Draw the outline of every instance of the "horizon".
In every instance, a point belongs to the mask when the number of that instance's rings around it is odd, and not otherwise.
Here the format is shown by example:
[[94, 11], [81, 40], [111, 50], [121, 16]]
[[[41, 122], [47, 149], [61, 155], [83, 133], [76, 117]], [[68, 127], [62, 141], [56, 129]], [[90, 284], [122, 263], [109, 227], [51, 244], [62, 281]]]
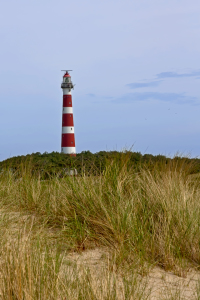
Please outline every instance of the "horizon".
[[[85, 152], [89, 152], [93, 155], [97, 154], [101, 152], [111, 153], [115, 152], [120, 153], [126, 153], [139, 154], [142, 156], [148, 155], [151, 156], [155, 157], [159, 156], [171, 159], [177, 158], [188, 159], [200, 159], [200, 157], [199, 156], [193, 157], [188, 154], [189, 155], [185, 155], [181, 153], [178, 153], [178, 152], [173, 155], [156, 154], [154, 155], [150, 153], [142, 153], [139, 151], [134, 151], [130, 149], [122, 149], [121, 151], [113, 150], [105, 151], [107, 150], [101, 150], [96, 152], [92, 152], [89, 150], [84, 150], [78, 153], [75, 154], [77, 155], [84, 154], [88, 154]], [[54, 153], [57, 154], [68, 157], [72, 155], [68, 154], [56, 151], [48, 152], [46, 151], [42, 153], [40, 152], [29, 153], [24, 155], [24, 154], [6, 158], [5, 160], [0, 161], [0, 163], [13, 158], [18, 157], [25, 156], [23, 157], [34, 155], [50, 155]], [[74, 157], [73, 154], [72, 157]]]

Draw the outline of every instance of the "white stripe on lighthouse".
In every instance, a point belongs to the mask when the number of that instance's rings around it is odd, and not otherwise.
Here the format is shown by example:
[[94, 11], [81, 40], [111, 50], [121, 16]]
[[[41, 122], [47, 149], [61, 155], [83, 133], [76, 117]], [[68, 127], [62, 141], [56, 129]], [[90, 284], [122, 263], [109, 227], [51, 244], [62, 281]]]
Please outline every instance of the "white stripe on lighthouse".
[[62, 153], [69, 154], [76, 154], [76, 148], [74, 147], [62, 147]]
[[71, 91], [67, 88], [63, 88], [63, 95], [71, 95]]
[[63, 107], [63, 114], [70, 113], [68, 114], [73, 114], [73, 108], [71, 107]]
[[73, 133], [74, 135], [74, 127], [66, 126], [64, 127], [62, 127], [62, 133], [64, 134], [69, 133]]

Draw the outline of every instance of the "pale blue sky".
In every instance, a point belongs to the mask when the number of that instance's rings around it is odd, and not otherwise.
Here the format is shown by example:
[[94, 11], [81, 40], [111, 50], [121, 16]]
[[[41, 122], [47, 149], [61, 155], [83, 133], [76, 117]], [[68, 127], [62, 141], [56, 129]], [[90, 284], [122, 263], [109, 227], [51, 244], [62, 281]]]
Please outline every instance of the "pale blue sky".
[[36, 152], [45, 152], [60, 151], [62, 94], [60, 86], [62, 78], [62, 69], [73, 69], [72, 80], [76, 85], [73, 94], [75, 133], [77, 152], [88, 150], [95, 152], [102, 150], [119, 150], [133, 146], [133, 150], [146, 153], [172, 155], [178, 152], [195, 156], [200, 156], [200, 88], [200, 0], [103, 0], [99, 1], [89, 0], [28, 0], [8, 0], [0, 2], [0, 160], [13, 156]]

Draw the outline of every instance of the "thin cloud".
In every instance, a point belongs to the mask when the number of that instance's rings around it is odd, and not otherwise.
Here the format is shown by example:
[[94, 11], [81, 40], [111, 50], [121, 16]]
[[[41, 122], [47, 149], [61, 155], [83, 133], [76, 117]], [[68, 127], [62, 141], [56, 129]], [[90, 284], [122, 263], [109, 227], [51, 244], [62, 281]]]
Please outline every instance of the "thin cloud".
[[196, 105], [200, 104], [200, 102], [198, 98], [196, 97], [188, 96], [183, 93], [168, 93], [150, 92], [146, 92], [142, 93], [131, 93], [124, 95], [119, 98], [115, 100], [112, 101], [116, 103], [121, 103], [139, 101], [146, 101], [155, 100], [167, 102], [182, 104], [191, 104]]
[[87, 95], [87, 96], [95, 98], [93, 97], [96, 97], [96, 95], [92, 93], [89, 93], [85, 95]]
[[139, 82], [127, 84], [125, 85], [127, 86], [131, 89], [134, 89], [148, 87], [156, 87], [163, 81], [161, 80], [159, 81], [154, 81], [139, 83]]
[[180, 74], [175, 72], [162, 72], [156, 75], [158, 79], [171, 78], [178, 78], [191, 77], [195, 77], [200, 76], [200, 70], [196, 70], [198, 71], [194, 71], [189, 73], [184, 73]]
[[109, 96], [104, 96], [101, 98], [108, 99], [113, 99], [115, 97]]
[[160, 85], [163, 81], [164, 80], [159, 80], [157, 79], [175, 78], [196, 77], [194, 78], [199, 79], [200, 79], [200, 70], [196, 70], [191, 72], [185, 73], [169, 72], [162, 72], [156, 75], [156, 77], [155, 81], [141, 82], [136, 82], [127, 84], [125, 85], [131, 89], [134, 89], [152, 87], [156, 87]]

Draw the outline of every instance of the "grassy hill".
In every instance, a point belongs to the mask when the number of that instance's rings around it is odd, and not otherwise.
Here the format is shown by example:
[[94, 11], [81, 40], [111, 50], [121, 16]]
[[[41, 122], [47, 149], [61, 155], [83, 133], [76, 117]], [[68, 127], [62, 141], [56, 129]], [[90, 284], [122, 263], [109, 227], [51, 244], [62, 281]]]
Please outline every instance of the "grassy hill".
[[36, 174], [40, 174], [44, 179], [56, 174], [62, 175], [67, 174], [67, 170], [72, 169], [76, 169], [79, 175], [99, 175], [104, 173], [109, 162], [115, 160], [123, 164], [125, 160], [128, 168], [134, 168], [135, 171], [139, 171], [143, 167], [150, 169], [158, 168], [164, 164], [168, 164], [172, 161], [184, 162], [184, 164], [190, 166], [189, 170], [190, 174], [196, 174], [200, 172], [200, 159], [183, 157], [179, 157], [177, 156], [172, 159], [161, 155], [154, 156], [150, 154], [143, 155], [139, 152], [133, 152], [129, 151], [123, 152], [112, 151], [108, 152], [104, 151], [98, 152], [93, 154], [89, 151], [84, 151], [79, 153], [74, 157], [56, 152], [48, 153], [46, 152], [42, 154], [38, 152], [29, 155], [13, 157], [0, 162], [0, 170], [4, 170], [9, 169], [19, 173], [21, 172], [22, 166], [27, 168]]
[[[162, 156], [142, 155], [138, 153], [101, 152], [93, 154], [88, 151], [71, 157], [57, 153], [37, 153], [30, 155], [11, 158], [0, 163], [0, 234], [1, 238], [0, 249], [0, 298], [5, 299], [138, 299], [150, 299], [143, 280], [155, 266], [179, 276], [187, 276], [189, 269], [198, 270], [200, 266], [200, 177], [192, 175], [199, 173], [199, 160], [176, 157], [172, 159]], [[85, 265], [72, 259], [75, 255], [98, 250], [101, 255], [96, 265], [92, 264]], [[77, 168], [78, 176], [67, 176], [62, 169]], [[198, 280], [194, 291], [196, 298], [189, 297], [188, 299], [198, 299], [200, 287]], [[163, 294], [160, 299], [181, 299], [181, 297], [165, 298]]]

